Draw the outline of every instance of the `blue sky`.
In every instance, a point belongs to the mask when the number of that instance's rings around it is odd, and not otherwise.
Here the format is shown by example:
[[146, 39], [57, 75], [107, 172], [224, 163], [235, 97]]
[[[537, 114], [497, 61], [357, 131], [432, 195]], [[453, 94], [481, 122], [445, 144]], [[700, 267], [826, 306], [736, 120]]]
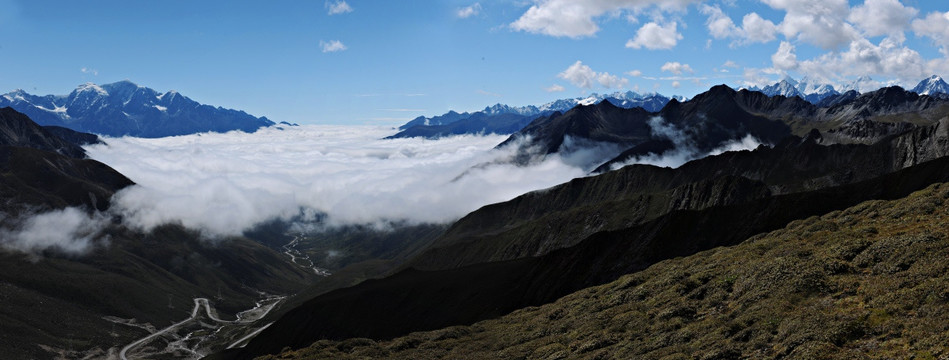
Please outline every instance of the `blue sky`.
[[719, 83], [741, 86], [772, 83], [786, 75], [815, 78], [838, 86], [866, 74], [881, 84], [912, 85], [931, 74], [949, 75], [949, 2], [915, 0], [759, 0], [606, 0], [388, 1], [165, 1], [161, 2], [0, 0], [0, 93], [20, 88], [35, 94], [66, 94], [83, 82], [106, 83], [127, 79], [160, 91], [176, 90], [203, 103], [239, 109], [280, 122], [398, 125], [420, 115], [438, 115], [448, 110], [471, 111], [499, 102], [514, 105], [540, 104], [556, 99], [623, 90], [691, 96]]

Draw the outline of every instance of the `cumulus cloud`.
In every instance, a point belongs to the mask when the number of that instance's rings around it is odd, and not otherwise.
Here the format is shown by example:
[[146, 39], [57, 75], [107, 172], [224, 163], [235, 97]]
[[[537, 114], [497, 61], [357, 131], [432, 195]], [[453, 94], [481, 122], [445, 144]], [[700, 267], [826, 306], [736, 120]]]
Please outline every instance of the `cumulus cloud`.
[[874, 44], [866, 39], [861, 39], [851, 42], [846, 51], [826, 53], [815, 58], [799, 62], [799, 69], [804, 73], [829, 79], [836, 79], [842, 81], [846, 78], [867, 75], [878, 75], [898, 79], [905, 82], [913, 82], [930, 75], [931, 70], [927, 63], [918, 52], [905, 46], [898, 38], [886, 37], [878, 44]]
[[80, 69], [81, 73], [87, 74], [91, 74], [94, 76], [98, 76], [98, 70], [86, 67], [83, 67]]
[[618, 76], [610, 74], [606, 72], [596, 72], [590, 67], [578, 61], [556, 76], [560, 78], [568, 81], [575, 86], [586, 89], [591, 89], [596, 84], [606, 88], [622, 88], [628, 85], [628, 79], [622, 78]]
[[676, 75], [680, 75], [684, 72], [692, 73], [694, 72], [690, 65], [686, 64], [682, 64], [678, 62], [667, 62], [661, 66], [661, 71], [674, 73], [672, 74]]
[[627, 72], [624, 74], [634, 77], [639, 77], [643, 75], [642, 71], [638, 70], [632, 70]]
[[781, 70], [792, 70], [798, 67], [798, 62], [795, 52], [794, 54], [795, 49], [793, 45], [786, 41], [782, 41], [776, 53], [772, 55], [771, 59], [774, 67]]
[[466, 7], [461, 8], [456, 11], [456, 16], [463, 19], [478, 15], [481, 11], [481, 7], [480, 3], [476, 3]]
[[597, 18], [610, 14], [614, 14], [624, 11], [638, 12], [651, 8], [655, 8], [659, 11], [680, 11], [690, 4], [701, 0], [555, 0], [534, 0], [532, 6], [520, 17], [510, 25], [512, 29], [557, 37], [568, 37], [577, 38], [591, 36], [597, 33], [600, 29], [597, 23]]
[[928, 14], [925, 18], [917, 19], [912, 22], [912, 29], [916, 34], [929, 37], [940, 47], [943, 54], [949, 57], [949, 12], [933, 12]]
[[891, 35], [900, 34], [909, 27], [912, 19], [916, 17], [918, 10], [912, 7], [905, 6], [898, 0], [866, 0], [864, 4], [856, 6], [851, 10], [848, 20], [854, 24], [864, 32], [867, 36]]
[[132, 227], [147, 230], [164, 223], [175, 223], [201, 230], [210, 235], [235, 235], [257, 224], [276, 218], [289, 220], [302, 214], [324, 213], [329, 224], [375, 224], [390, 221], [405, 221], [416, 223], [452, 221], [484, 205], [507, 200], [526, 192], [552, 186], [585, 174], [584, 169], [566, 163], [562, 157], [554, 156], [530, 167], [519, 167], [503, 161], [513, 156], [512, 150], [492, 150], [506, 137], [497, 135], [448, 137], [438, 140], [414, 139], [379, 140], [392, 133], [389, 127], [327, 126], [285, 127], [285, 131], [267, 127], [253, 134], [234, 132], [222, 134], [211, 133], [155, 139], [125, 138], [107, 138], [108, 145], [86, 146], [89, 156], [112, 166], [139, 184], [115, 194], [113, 209]]
[[327, 1], [325, 4], [329, 15], [334, 15], [348, 13], [353, 11], [352, 7], [345, 1], [335, 1], [331, 2]]
[[660, 25], [655, 22], [651, 22], [644, 25], [638, 30], [634, 38], [627, 41], [625, 47], [636, 49], [644, 48], [652, 50], [665, 49], [670, 49], [676, 46], [677, 44], [683, 37], [677, 30], [677, 23], [675, 21]]
[[323, 53], [327, 53], [343, 51], [349, 49], [341, 41], [337, 40], [332, 40], [330, 41], [320, 41], [320, 45]]
[[782, 22], [777, 26], [781, 33], [788, 39], [796, 39], [827, 49], [835, 49], [857, 38], [857, 32], [852, 25], [846, 22], [846, 17], [851, 12], [847, 0], [761, 0], [766, 4], [775, 9], [782, 10], [786, 12]]
[[731, 38], [736, 39], [731, 45], [740, 45], [754, 43], [765, 43], [775, 39], [778, 28], [774, 23], [753, 12], [745, 15], [742, 21], [742, 26], [738, 27], [718, 6], [702, 5], [699, 10], [708, 17], [706, 24], [710, 33], [714, 38], [719, 39]]
[[108, 224], [108, 220], [105, 215], [98, 213], [89, 213], [80, 209], [70, 207], [64, 209], [34, 214], [30, 213], [21, 215], [15, 218], [1, 216], [4, 226], [0, 230], [0, 247], [33, 255], [38, 255], [46, 251], [52, 251], [68, 255], [82, 255], [89, 251], [97, 244], [108, 242], [108, 238], [102, 235], [102, 231]]

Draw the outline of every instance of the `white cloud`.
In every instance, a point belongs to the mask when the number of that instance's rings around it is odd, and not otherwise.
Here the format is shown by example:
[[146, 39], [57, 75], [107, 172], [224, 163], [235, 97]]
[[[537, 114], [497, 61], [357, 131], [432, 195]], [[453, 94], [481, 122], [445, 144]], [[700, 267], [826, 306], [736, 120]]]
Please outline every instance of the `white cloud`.
[[682, 64], [678, 62], [667, 62], [661, 66], [661, 71], [669, 72], [675, 75], [679, 75], [683, 73], [683, 72], [694, 73], [694, 72], [690, 65], [686, 64]]
[[565, 91], [565, 88], [562, 86], [558, 84], [555, 84], [551, 86], [546, 88], [545, 87], [545, 91], [550, 92], [561, 92]]
[[867, 75], [878, 76], [886, 79], [885, 83], [899, 82], [908, 85], [913, 85], [921, 79], [932, 74], [932, 62], [926, 62], [918, 52], [905, 46], [901, 41], [901, 37], [886, 37], [876, 45], [866, 39], [860, 39], [852, 42], [846, 51], [826, 53], [811, 59], [798, 61], [798, 71], [812, 77], [832, 80], [837, 82], [837, 86], [847, 83], [854, 77]]
[[744, 16], [742, 20], [742, 36], [748, 43], [763, 43], [771, 41], [776, 38], [777, 26], [772, 22], [763, 18], [756, 13], [749, 13]]
[[795, 49], [793, 45], [786, 41], [782, 41], [776, 53], [772, 55], [771, 59], [774, 67], [777, 69], [786, 71], [795, 69], [799, 66], [795, 52], [794, 54]]
[[531, 167], [519, 167], [506, 162], [514, 152], [492, 149], [507, 136], [458, 136], [439, 140], [409, 139], [379, 140], [392, 133], [390, 127], [332, 126], [305, 126], [264, 129], [252, 134], [233, 132], [223, 134], [211, 133], [154, 139], [126, 138], [106, 138], [108, 145], [87, 146], [90, 156], [129, 176], [137, 185], [121, 191], [115, 196], [113, 208], [130, 226], [146, 230], [163, 223], [177, 223], [215, 235], [234, 235], [262, 222], [275, 218], [290, 219], [302, 210], [326, 213], [331, 224], [360, 224], [404, 220], [414, 223], [452, 221], [484, 205], [507, 200], [526, 192], [555, 185], [585, 174], [584, 169], [569, 165], [556, 155]]
[[676, 46], [678, 41], [684, 37], [677, 31], [677, 23], [675, 21], [660, 25], [655, 22], [649, 22], [638, 29], [634, 38], [627, 41], [625, 46], [628, 48], [639, 49], [644, 47], [651, 50], [664, 49], [670, 49]]
[[517, 20], [510, 25], [513, 29], [528, 32], [558, 37], [570, 37], [577, 38], [591, 36], [600, 30], [596, 20], [601, 16], [620, 13], [624, 11], [638, 12], [651, 8], [656, 8], [658, 12], [669, 11], [682, 11], [690, 4], [698, 2], [701, 0], [533, 0], [533, 5]]
[[673, 81], [671, 84], [672, 87], [676, 89], [680, 88], [681, 87], [681, 83], [678, 81]]
[[325, 4], [329, 15], [334, 15], [348, 13], [353, 11], [352, 7], [345, 1], [339, 0], [341, 1], [336, 1], [330, 2], [328, 0]]
[[632, 70], [627, 72], [624, 74], [634, 77], [639, 77], [643, 75], [642, 71], [638, 70]]
[[586, 89], [591, 89], [597, 83], [606, 88], [620, 88], [624, 87], [628, 84], [628, 80], [605, 72], [598, 73], [588, 66], [578, 61], [556, 76], [560, 78], [568, 81], [575, 86]]
[[740, 139], [733, 139], [723, 143], [708, 153], [699, 151], [690, 137], [685, 131], [668, 122], [664, 118], [657, 116], [647, 121], [653, 136], [669, 139], [675, 147], [660, 154], [652, 153], [630, 159], [623, 163], [614, 164], [610, 167], [614, 170], [632, 164], [650, 164], [655, 166], [676, 168], [689, 161], [730, 151], [753, 150], [762, 144], [749, 133]]
[[615, 75], [609, 74], [604, 72], [598, 74], [597, 79], [600, 85], [608, 89], [613, 88], [619, 89], [624, 87], [628, 85], [628, 80], [624, 78], [621, 78]]
[[916, 17], [918, 10], [914, 8], [905, 6], [898, 0], [866, 0], [864, 4], [854, 7], [847, 19], [859, 28], [863, 30], [865, 34], [869, 36], [890, 35], [900, 34], [909, 27], [912, 19]]
[[949, 57], [949, 12], [933, 12], [928, 14], [925, 18], [917, 19], [912, 22], [912, 27], [915, 34], [929, 37], [940, 47], [943, 54]]
[[4, 218], [5, 227], [0, 230], [0, 247], [35, 255], [50, 250], [69, 255], [80, 255], [89, 251], [97, 244], [105, 244], [109, 239], [102, 235], [102, 230], [110, 223], [105, 215], [98, 213], [91, 214], [77, 208], [69, 208], [36, 214], [26, 214], [14, 219]]
[[706, 24], [710, 33], [714, 38], [719, 39], [732, 38], [737, 39], [731, 45], [738, 45], [754, 43], [765, 43], [775, 39], [778, 28], [774, 23], [768, 20], [764, 19], [756, 13], [752, 13], [746, 14], [743, 18], [741, 27], [739, 27], [717, 6], [703, 5], [699, 10], [708, 17]]
[[835, 49], [859, 37], [855, 28], [845, 21], [850, 11], [848, 0], [761, 0], [772, 8], [787, 11], [783, 20], [777, 27], [787, 39], [796, 39], [827, 49]]
[[341, 41], [337, 40], [332, 40], [327, 42], [320, 41], [320, 45], [323, 53], [327, 53], [343, 51], [349, 49]]
[[86, 74], [91, 74], [95, 76], [98, 76], [98, 72], [96, 69], [86, 68], [88, 67], [83, 67], [79, 70], [83, 73]]
[[722, 66], [722, 67], [729, 68], [738, 68], [739, 66], [737, 63], [731, 60], [727, 60]]
[[475, 4], [465, 7], [458, 9], [456, 13], [456, 16], [463, 19], [478, 15], [481, 11], [481, 7], [480, 3], [475, 3]]

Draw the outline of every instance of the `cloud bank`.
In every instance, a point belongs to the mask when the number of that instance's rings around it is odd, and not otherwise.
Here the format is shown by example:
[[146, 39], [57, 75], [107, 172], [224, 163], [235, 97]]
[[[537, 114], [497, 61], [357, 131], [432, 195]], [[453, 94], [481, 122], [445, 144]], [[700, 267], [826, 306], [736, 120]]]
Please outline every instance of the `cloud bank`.
[[128, 138], [108, 138], [107, 144], [85, 147], [91, 157], [111, 166], [139, 184], [119, 192], [114, 198], [112, 209], [132, 227], [147, 230], [164, 223], [177, 223], [216, 236], [237, 235], [257, 224], [274, 219], [290, 220], [302, 213], [324, 213], [330, 225], [363, 224], [397, 221], [416, 223], [450, 222], [486, 204], [508, 200], [523, 193], [552, 186], [586, 174], [582, 169], [556, 156], [529, 167], [518, 167], [507, 162], [514, 150], [492, 150], [506, 138], [500, 135], [451, 137], [438, 140], [414, 139], [379, 140], [393, 131], [389, 128], [352, 126], [299, 126], [280, 130], [275, 127], [263, 129], [253, 134], [234, 132], [222, 134], [204, 134], [154, 139]]
[[102, 235], [102, 231], [109, 223], [108, 217], [99, 213], [92, 213], [76, 208], [70, 207], [64, 209], [36, 214], [29, 213], [13, 218], [0, 214], [0, 219], [4, 226], [0, 230], [0, 247], [36, 256], [45, 251], [53, 251], [68, 255], [80, 255], [86, 253], [98, 244], [105, 244], [109, 239]]
[[646, 164], [664, 167], [676, 168], [690, 161], [731, 151], [753, 150], [763, 144], [749, 133], [740, 139], [735, 139], [721, 144], [717, 147], [707, 152], [700, 151], [687, 132], [666, 121], [662, 117], [656, 116], [648, 121], [653, 136], [659, 138], [665, 138], [671, 141], [674, 145], [673, 149], [664, 152], [660, 154], [652, 153], [630, 159], [624, 162], [611, 165], [611, 170], [615, 170], [631, 164]]

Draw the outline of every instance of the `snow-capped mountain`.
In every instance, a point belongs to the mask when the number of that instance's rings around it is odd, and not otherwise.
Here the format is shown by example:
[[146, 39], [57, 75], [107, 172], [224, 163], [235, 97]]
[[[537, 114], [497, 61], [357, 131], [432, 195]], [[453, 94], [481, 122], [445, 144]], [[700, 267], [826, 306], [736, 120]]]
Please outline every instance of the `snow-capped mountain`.
[[786, 77], [779, 82], [759, 90], [769, 96], [774, 96], [779, 95], [787, 97], [797, 96], [811, 103], [816, 104], [828, 97], [841, 94], [831, 85], [812, 81], [806, 77], [799, 81], [790, 77]]
[[670, 98], [657, 93], [651, 93], [641, 94], [631, 91], [606, 94], [593, 93], [586, 97], [581, 97], [556, 100], [539, 106], [531, 105], [519, 107], [514, 107], [507, 105], [497, 104], [493, 106], [487, 107], [482, 111], [489, 115], [508, 113], [514, 113], [527, 116], [556, 111], [563, 112], [569, 110], [578, 105], [592, 105], [608, 99], [614, 105], [625, 108], [642, 107], [648, 111], [655, 112], [660, 110]]
[[915, 87], [911, 90], [914, 92], [921, 95], [945, 94], [949, 94], [949, 85], [940, 77], [936, 75], [932, 75], [930, 78], [923, 80]]
[[161, 137], [212, 131], [223, 132], [234, 130], [254, 131], [261, 127], [275, 124], [265, 117], [255, 117], [244, 112], [201, 104], [172, 90], [164, 93], [126, 81], [100, 85], [89, 83], [81, 85], [67, 95], [53, 95], [37, 96], [18, 90], [0, 96], [0, 107], [11, 107], [27, 115], [38, 124], [60, 126], [83, 132], [95, 133], [110, 136]]
[[797, 82], [793, 79], [788, 77], [788, 78], [783, 79], [777, 83], [765, 87], [760, 91], [769, 96], [779, 96], [789, 97], [798, 96], [803, 98], [802, 94], [797, 88]]
[[[593, 93], [586, 97], [559, 99], [542, 105], [512, 106], [500, 103], [486, 107], [482, 110], [474, 113], [450, 111], [442, 115], [431, 117], [420, 116], [399, 127], [400, 130], [405, 130], [414, 126], [422, 125], [426, 126], [445, 125], [470, 118], [479, 113], [479, 120], [483, 116], [496, 116], [510, 114], [514, 114], [527, 117], [535, 117], [556, 112], [565, 112], [579, 105], [593, 105], [605, 100], [620, 108], [628, 108], [641, 107], [650, 112], [658, 112], [672, 98], [656, 93], [648, 93], [642, 94], [630, 91], [605, 94]], [[672, 97], [684, 102], [685, 97], [677, 96]]]
[[874, 91], [880, 89], [884, 85], [882, 83], [873, 79], [869, 75], [865, 75], [859, 77], [850, 83], [844, 84], [840, 86], [840, 92], [846, 92], [852, 90], [856, 91], [859, 93], [864, 93]]

